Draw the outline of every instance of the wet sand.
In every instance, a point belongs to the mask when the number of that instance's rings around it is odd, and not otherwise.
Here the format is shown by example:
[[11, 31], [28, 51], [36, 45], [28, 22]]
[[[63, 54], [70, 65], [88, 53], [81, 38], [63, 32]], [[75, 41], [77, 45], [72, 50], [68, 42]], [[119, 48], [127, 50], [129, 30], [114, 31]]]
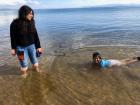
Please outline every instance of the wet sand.
[[108, 47], [96, 47], [92, 48], [85, 48], [71, 51], [67, 52], [63, 55], [59, 56], [55, 56], [43, 55], [40, 59], [41, 68], [42, 72], [41, 74], [36, 73], [29, 70], [29, 75], [25, 79], [20, 77], [17, 62], [15, 58], [11, 64], [3, 65], [0, 71], [0, 105], [140, 105], [140, 62], [137, 62], [130, 65], [120, 67], [116, 67], [110, 68], [106, 70], [102, 70], [91, 66], [91, 59], [93, 51], [100, 51], [104, 58], [124, 59], [128, 57], [132, 57], [139, 54], [140, 49], [136, 48]]

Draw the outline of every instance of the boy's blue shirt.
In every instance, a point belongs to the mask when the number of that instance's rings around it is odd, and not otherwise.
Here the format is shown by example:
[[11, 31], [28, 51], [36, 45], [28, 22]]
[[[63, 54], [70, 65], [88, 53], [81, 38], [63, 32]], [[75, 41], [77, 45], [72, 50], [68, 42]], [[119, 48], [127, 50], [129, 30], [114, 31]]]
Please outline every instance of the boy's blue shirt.
[[101, 68], [108, 68], [109, 67], [111, 62], [107, 60], [103, 59], [99, 62], [101, 63], [99, 63]]

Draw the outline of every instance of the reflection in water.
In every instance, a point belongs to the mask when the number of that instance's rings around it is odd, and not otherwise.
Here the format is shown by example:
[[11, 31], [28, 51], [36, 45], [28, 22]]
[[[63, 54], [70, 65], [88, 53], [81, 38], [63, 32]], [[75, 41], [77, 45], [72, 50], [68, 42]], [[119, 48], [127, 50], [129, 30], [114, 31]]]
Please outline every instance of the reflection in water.
[[[0, 19], [1, 19], [0, 23], [0, 27], [2, 27], [9, 25], [10, 22], [11, 24], [11, 21], [17, 16], [13, 15], [0, 15]], [[6, 28], [7, 27], [5, 27], [5, 28]]]
[[15, 11], [10, 10], [12, 11], [1, 11], [0, 9], [0, 21], [1, 19], [0, 24], [0, 66], [7, 64], [9, 63], [7, 62], [14, 60], [10, 58], [9, 53], [10, 55], [10, 49], [9, 51], [10, 47], [10, 41], [9, 43], [10, 39], [8, 38], [10, 38], [9, 34], [10, 36], [10, 24], [12, 20], [16, 17]]

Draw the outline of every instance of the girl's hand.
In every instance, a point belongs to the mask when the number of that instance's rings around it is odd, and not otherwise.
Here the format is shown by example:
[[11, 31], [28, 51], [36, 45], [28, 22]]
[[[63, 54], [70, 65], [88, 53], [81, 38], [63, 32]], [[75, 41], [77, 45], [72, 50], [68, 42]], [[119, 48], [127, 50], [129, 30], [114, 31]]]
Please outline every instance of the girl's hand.
[[11, 55], [14, 56], [16, 55], [16, 50], [15, 49], [11, 49]]
[[43, 49], [42, 48], [38, 48], [37, 51], [41, 53], [43, 53]]

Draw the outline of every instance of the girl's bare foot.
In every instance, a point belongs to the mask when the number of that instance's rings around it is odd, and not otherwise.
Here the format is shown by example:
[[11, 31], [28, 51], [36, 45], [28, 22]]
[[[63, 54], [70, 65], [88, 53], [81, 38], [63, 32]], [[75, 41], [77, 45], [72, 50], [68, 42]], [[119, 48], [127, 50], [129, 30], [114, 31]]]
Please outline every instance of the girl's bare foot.
[[24, 70], [25, 71], [21, 70], [21, 76], [24, 78], [28, 77], [27, 76], [27, 69], [26, 71]]
[[34, 66], [33, 69], [33, 71], [40, 73], [41, 73], [41, 71], [39, 67], [40, 66]]

